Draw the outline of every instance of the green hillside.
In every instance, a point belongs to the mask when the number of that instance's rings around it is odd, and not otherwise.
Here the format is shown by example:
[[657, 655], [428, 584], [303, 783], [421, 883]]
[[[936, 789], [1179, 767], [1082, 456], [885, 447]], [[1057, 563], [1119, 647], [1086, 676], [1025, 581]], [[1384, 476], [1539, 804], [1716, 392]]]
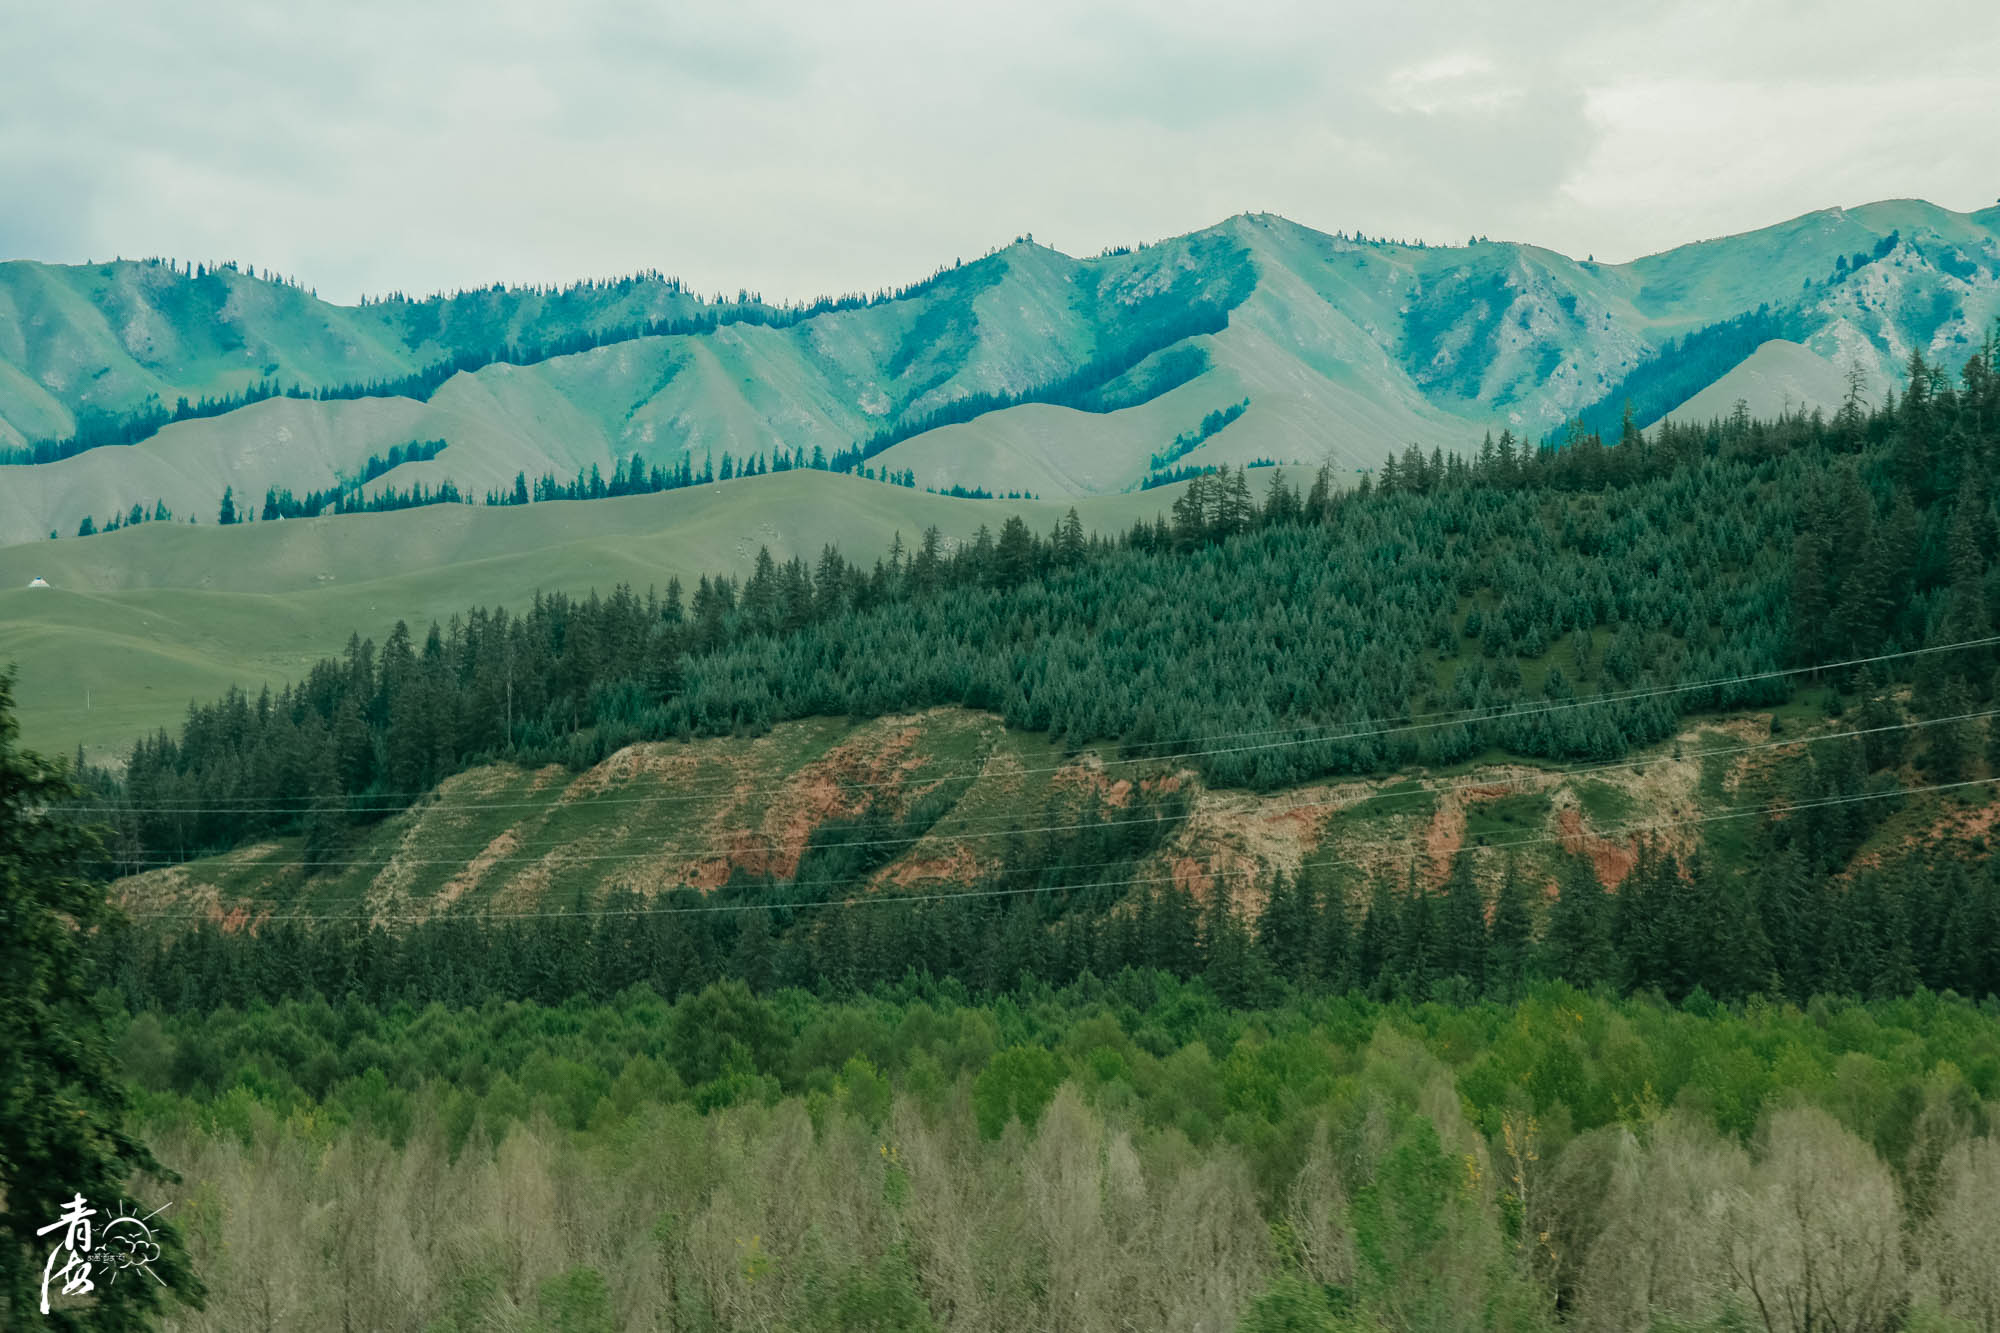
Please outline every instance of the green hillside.
[[144, 439], [0, 473], [0, 542], [26, 542], [144, 506], [210, 522], [224, 485], [253, 498], [275, 485], [303, 494], [355, 476], [369, 455], [415, 439], [446, 439], [441, 458], [385, 485], [450, 478], [474, 497], [548, 471], [565, 478], [641, 454], [654, 465], [796, 451], [883, 450], [874, 465], [917, 473], [919, 485], [1027, 489], [1049, 496], [1116, 492], [1138, 484], [1150, 457], [1215, 406], [1250, 398], [1250, 412], [1192, 462], [1330, 461], [1343, 471], [1375, 465], [1386, 442], [1462, 449], [1490, 428], [1538, 439], [1582, 411], [1614, 417], [1643, 374], [1649, 420], [1708, 387], [1754, 351], [1754, 342], [1718, 358], [1683, 356], [1662, 380], [1661, 346], [1764, 309], [1818, 359], [1893, 384], [1913, 348], [1954, 367], [1979, 343], [2000, 308], [2000, 240], [1991, 217], [1896, 201], [1808, 215], [1759, 231], [1689, 245], [1623, 265], [1594, 264], [1511, 241], [1427, 248], [1321, 233], [1270, 215], [1248, 215], [1136, 250], [1077, 260], [1024, 241], [893, 294], [801, 309], [697, 298], [659, 275], [559, 290], [498, 288], [446, 298], [333, 307], [298, 288], [226, 269], [194, 275], [162, 264], [0, 265], [0, 450], [24, 447], [188, 400], [239, 395], [259, 384], [309, 396], [261, 402], [140, 431]]
[[[1816, 408], [1830, 412], [1838, 409], [1849, 390], [1846, 377], [1834, 362], [1797, 343], [1776, 339], [1765, 343], [1733, 369], [1675, 407], [1669, 415], [1675, 419], [1698, 422], [1729, 417], [1740, 401], [1750, 415], [1763, 418]], [[1864, 377], [1860, 390], [1869, 402], [1880, 398], [1887, 382], [1873, 375]]]
[[[1214, 328], [1200, 263], [1158, 278], [1201, 318], [1163, 318], [1026, 394], [989, 386], [865, 436], [873, 467], [989, 468], [1039, 489], [1088, 490], [1160, 421], [1150, 471], [1321, 439], [1319, 467], [1216, 470], [1161, 489], [1029, 502], [959, 500], [809, 465], [648, 493], [598, 498], [202, 525], [166, 522], [0, 549], [0, 630], [27, 646], [32, 726], [131, 730], [169, 715], [163, 691], [212, 691], [108, 767], [18, 753], [13, 679], [0, 689], [0, 1016], [15, 1215], [55, 1216], [61, 1191], [152, 1208], [156, 1283], [58, 1296], [84, 1322], [208, 1289], [176, 1327], [341, 1329], [1111, 1329], [1962, 1333], [2000, 1311], [2000, 1010], [2000, 378], [1991, 341], [1955, 366], [1910, 355], [1900, 388], [1838, 415], [1721, 413], [1717, 399], [1847, 383], [1804, 308], [1650, 327], [1664, 356], [1624, 341], [1613, 314], [1655, 302], [1622, 271], [1565, 303], [1558, 257], [1498, 249], [1460, 267], [1241, 218], [1221, 244], [1260, 276]], [[421, 410], [477, 389], [494, 429], [610, 430], [579, 376], [640, 374], [640, 343], [495, 362], [405, 396]], [[1677, 410], [1647, 431], [1500, 434], [1458, 455], [1397, 442], [1383, 422], [1588, 400]], [[1989, 278], [1913, 204], [1822, 284], [1923, 300], [1922, 267]], [[739, 390], [731, 357], [811, 331], [806, 320], [647, 337], [754, 417], [779, 360]], [[38, 1241], [0, 1250], [6, 1308], [30, 1323]], [[985, 317], [905, 341], [910, 363], [1001, 330]], [[1661, 282], [1754, 297], [1755, 276], [1661, 270]], [[1833, 336], [1908, 340], [1937, 303], [1868, 331], [1843, 315]], [[1382, 265], [1388, 304], [1321, 299]], [[1815, 234], [1854, 239], [1839, 217], [1764, 254], [1774, 269]], [[1522, 339], [1523, 327], [1578, 331], [1574, 355]], [[459, 442], [376, 483], [438, 475]], [[213, 422], [345, 405], [269, 401]], [[1127, 433], [1091, 450], [1064, 441], [1113, 419]], [[1393, 304], [1404, 334], [1369, 343]]]
[[[1456, 868], [1490, 898], [1511, 873], [1548, 896], [1579, 875], [1616, 890], [1648, 855], [1670, 854], [1729, 875], [1744, 872], [1773, 845], [1765, 813], [1813, 798], [1812, 784], [1854, 748], [1855, 721], [1826, 716], [1823, 693], [1772, 710], [1709, 716], [1622, 761], [1560, 765], [1489, 756], [1451, 768], [1248, 792], [1208, 785], [1192, 764], [1093, 746], [1077, 751], [1005, 727], [998, 717], [945, 708], [854, 723], [826, 718], [780, 724], [766, 735], [632, 745], [577, 773], [558, 766], [482, 765], [444, 781], [413, 806], [329, 847], [297, 834], [266, 835], [229, 852], [170, 865], [140, 848], [114, 896], [140, 920], [266, 929], [296, 915], [404, 928], [461, 913], [529, 913], [553, 903], [585, 908], [688, 894], [804, 903], [844, 895], [921, 895], [1040, 882], [1049, 888], [1097, 883], [1224, 893], [1252, 914], [1289, 883], [1305, 883], [1363, 910], [1374, 883], [1442, 885]], [[1855, 810], [1865, 833], [1841, 850], [1841, 866], [1876, 867], [1992, 817], [1991, 792], [1977, 786]], [[1881, 775], [1881, 785], [1924, 789], [1926, 772], [1915, 764]]]
[[[909, 545], [932, 525], [954, 542], [1019, 512], [1040, 532], [1052, 530], [1069, 503], [967, 501], [825, 473], [794, 472], [648, 496], [503, 508], [458, 505], [233, 527], [149, 524], [89, 539], [0, 548], [0, 661], [18, 664], [23, 740], [31, 747], [65, 753], [81, 742], [101, 756], [182, 717], [190, 700], [213, 698], [232, 685], [277, 687], [358, 633], [380, 639], [399, 618], [419, 628], [477, 604], [521, 606], [538, 591], [607, 591], [620, 582], [663, 589], [670, 576], [691, 583], [703, 573], [747, 573], [760, 549], [813, 561], [828, 543], [854, 555], [884, 551], [897, 534]], [[1088, 529], [1115, 532], [1169, 509], [1180, 488], [1081, 500], [1076, 505]], [[24, 586], [39, 575], [50, 589]]]

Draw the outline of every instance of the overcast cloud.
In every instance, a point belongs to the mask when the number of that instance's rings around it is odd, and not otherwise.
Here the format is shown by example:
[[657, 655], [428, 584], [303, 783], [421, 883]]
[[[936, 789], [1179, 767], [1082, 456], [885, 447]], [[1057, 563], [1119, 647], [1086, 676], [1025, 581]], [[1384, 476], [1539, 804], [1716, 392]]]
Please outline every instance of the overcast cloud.
[[2000, 192], [2000, 35], [1990, 2], [1874, 4], [1378, 3], [1018, 3], [996, 6], [864, 3], [378, 0], [305, 8], [224, 1], [0, 3], [0, 256], [76, 261], [115, 254], [237, 259], [296, 275], [330, 298], [664, 269], [709, 290], [750, 286], [772, 300], [894, 284], [1027, 233], [1074, 254], [1190, 230], [1243, 210], [1272, 210], [1317, 228], [1452, 241], [1476, 232], [1616, 260], [1834, 205], [1913, 195], [1961, 210], [1991, 206]]

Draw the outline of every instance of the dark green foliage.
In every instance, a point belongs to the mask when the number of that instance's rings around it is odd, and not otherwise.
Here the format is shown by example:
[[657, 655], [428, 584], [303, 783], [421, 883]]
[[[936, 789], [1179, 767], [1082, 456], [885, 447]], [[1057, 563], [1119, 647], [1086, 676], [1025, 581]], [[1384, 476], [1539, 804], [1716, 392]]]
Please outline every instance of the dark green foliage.
[[[1078, 743], [1117, 739], [1134, 755], [1187, 756], [1212, 784], [1276, 787], [1330, 774], [1453, 764], [1490, 749], [1572, 760], [1609, 760], [1672, 735], [1683, 712], [1774, 704], [1796, 686], [1779, 668], [1990, 633], [1991, 505], [1968, 481], [1995, 451], [2000, 389], [1981, 356], [1969, 363], [1962, 392], [1916, 364], [1924, 388], [1850, 436], [1813, 418], [1669, 428], [1611, 449], [1586, 436], [1559, 450], [1518, 452], [1509, 436], [1471, 461], [1405, 451], [1358, 492], [1338, 493], [1324, 475], [1303, 495], [1278, 473], [1258, 504], [1241, 469], [1195, 479], [1164, 520], [1111, 541], [1034, 534], [1015, 519], [946, 555], [937, 533], [866, 568], [828, 550], [817, 563], [761, 561], [751, 579], [702, 578], [693, 597], [542, 598], [523, 616], [479, 609], [432, 632], [420, 657], [402, 629], [381, 652], [362, 642], [266, 703], [237, 697], [193, 711], [181, 736], [142, 743], [129, 764], [132, 840], [154, 860], [300, 826], [304, 809], [392, 810], [436, 780], [486, 756], [589, 764], [629, 741], [759, 731], [783, 719], [955, 705], [998, 711], [1011, 726]], [[1919, 704], [1937, 717], [1949, 680], [1983, 691], [1997, 658], [1989, 648], [1920, 657]], [[1935, 435], [1912, 479], [1933, 500], [1919, 507], [1899, 485], [1898, 441]], [[1932, 769], [1964, 772], [1975, 733], [1942, 729]], [[1845, 681], [1865, 693], [1864, 719], [1890, 717], [1888, 675]], [[350, 734], [330, 775], [310, 760], [338, 728]], [[1896, 732], [1867, 741], [1868, 768], [1893, 762]], [[603, 490], [657, 473], [633, 458]], [[176, 815], [166, 807], [244, 808], [243, 815]]]
[[1528, 877], [1513, 864], [1483, 885], [1467, 853], [1435, 890], [1415, 874], [1376, 877], [1364, 909], [1334, 885], [1313, 892], [1281, 877], [1253, 925], [1227, 894], [1210, 889], [1199, 907], [1184, 886], [1136, 869], [1175, 829], [1169, 817], [1106, 820], [1070, 815], [1075, 834], [1019, 840], [984, 889], [932, 898], [857, 892], [896, 827], [871, 820], [823, 827], [794, 880], [735, 880], [705, 897], [685, 888], [645, 901], [622, 891], [590, 910], [493, 919], [466, 908], [394, 933], [340, 920], [311, 929], [280, 923], [262, 933], [106, 931], [99, 966], [136, 1004], [191, 1010], [352, 991], [373, 1004], [604, 1000], [633, 984], [676, 998], [726, 980], [672, 1024], [676, 1072], [692, 1086], [763, 1072], [779, 1020], [760, 997], [787, 986], [846, 996], [923, 977], [978, 997], [1142, 969], [1204, 983], [1232, 1007], [1262, 1006], [1284, 991], [1466, 1002], [1517, 997], [1533, 977], [1593, 988], [1737, 1001], [1753, 996], [1903, 995], [1921, 985], [1975, 997], [2000, 994], [2000, 872], [1945, 848], [1917, 847], [1857, 874], [1813, 869], [1794, 843], [1796, 817], [1766, 824], [1750, 862], [1732, 870], [1650, 849], [1610, 894], [1581, 860], [1567, 862], [1542, 926]]
[[[1102, 412], [1133, 405], [1131, 385], [1119, 386], [1151, 358], [1165, 355], [1189, 339], [1224, 330], [1232, 310], [1249, 296], [1256, 279], [1248, 255], [1215, 242], [1200, 247], [1212, 264], [1198, 264], [1181, 270], [1174, 281], [1148, 293], [1146, 301], [1102, 325], [1115, 331], [1116, 341], [1101, 349], [1092, 360], [1059, 377], [1019, 391], [963, 394], [923, 411], [909, 411], [871, 437], [833, 455], [830, 465], [837, 471], [856, 471], [869, 459], [900, 442], [938, 427], [965, 422], [987, 413], [1026, 403], [1042, 403]], [[1089, 310], [1102, 270], [1084, 268], [1079, 275], [1077, 302]], [[1148, 376], [1145, 391], [1151, 396], [1176, 386], [1177, 373]]]
[[1735, 367], [1769, 340], [1795, 338], [1804, 331], [1804, 321], [1796, 310], [1775, 311], [1762, 305], [1758, 309], [1668, 340], [1596, 401], [1577, 415], [1586, 429], [1602, 433], [1617, 429], [1622, 415], [1628, 413], [1641, 425], [1651, 424]]
[[1621, 970], [1613, 942], [1613, 901], [1584, 862], [1571, 862], [1560, 881], [1557, 898], [1551, 908], [1538, 971], [1546, 977], [1564, 977], [1574, 984], [1585, 988], [1618, 982]]
[[983, 1137], [998, 1138], [1009, 1122], [1016, 1119], [1031, 1130], [1064, 1077], [1058, 1060], [1041, 1046], [1015, 1046], [998, 1053], [981, 1073], [972, 1088], [974, 1108]]
[[1250, 404], [1247, 397], [1241, 401], [1207, 413], [1195, 429], [1178, 435], [1167, 449], [1150, 457], [1148, 465], [1149, 472], [1158, 473], [1170, 467], [1181, 458], [1217, 434], [1242, 416]]
[[141, 1329], [167, 1300], [200, 1305], [203, 1293], [172, 1226], [160, 1225], [161, 1258], [152, 1266], [160, 1282], [109, 1283], [100, 1271], [94, 1301], [68, 1309], [59, 1301], [46, 1321], [40, 1313], [45, 1263], [58, 1238], [36, 1235], [79, 1193], [95, 1211], [93, 1237], [115, 1216], [137, 1173], [165, 1174], [146, 1146], [126, 1132], [127, 1095], [107, 1044], [93, 991], [97, 980], [87, 943], [110, 919], [101, 887], [84, 876], [95, 852], [89, 832], [45, 813], [47, 805], [72, 803], [79, 794], [61, 769], [15, 747], [11, 674], [0, 671], [0, 1200], [0, 1305], [10, 1328]]
[[363, 487], [405, 463], [431, 461], [447, 447], [447, 441], [440, 438], [393, 446], [386, 455], [371, 455], [360, 473], [331, 488], [309, 492], [302, 498], [295, 497], [289, 489], [269, 488], [259, 516], [263, 521], [316, 516], [331, 508], [334, 513], [381, 512], [433, 503], [456, 503], [462, 500], [455, 485], [448, 480], [435, 490], [426, 490], [420, 483], [401, 493], [389, 487], [375, 497], [362, 497]]

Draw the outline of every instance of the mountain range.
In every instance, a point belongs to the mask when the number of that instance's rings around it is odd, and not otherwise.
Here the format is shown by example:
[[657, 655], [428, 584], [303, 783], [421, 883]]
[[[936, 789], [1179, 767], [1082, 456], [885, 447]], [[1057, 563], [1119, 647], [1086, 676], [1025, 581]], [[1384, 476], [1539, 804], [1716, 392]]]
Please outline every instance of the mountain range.
[[[1201, 232], [1079, 260], [1024, 239], [897, 291], [789, 306], [696, 293], [657, 272], [557, 289], [508, 287], [344, 306], [245, 267], [148, 260], [74, 266], [0, 263], [0, 458], [0, 545], [30, 542], [141, 509], [212, 524], [225, 487], [253, 507], [267, 490], [377, 493], [451, 481], [469, 500], [544, 476], [611, 475], [634, 455], [663, 468], [784, 455], [945, 491], [958, 486], [1051, 499], [1134, 490], [1164, 470], [1267, 461], [1366, 469], [1390, 447], [1469, 448], [1487, 431], [1544, 439], [1575, 421], [1614, 430], [1628, 404], [1641, 426], [1667, 415], [1725, 416], [1740, 398], [1759, 414], [1838, 403], [1855, 368], [1871, 395], [1897, 383], [1911, 350], [1953, 366], [1984, 338], [2000, 308], [2000, 207], [1960, 214], [1917, 200], [1810, 213], [1775, 226], [1611, 265], [1507, 241], [1434, 246], [1319, 232], [1270, 214], [1239, 215]], [[386, 468], [368, 462], [419, 441], [444, 441], [436, 455]]]

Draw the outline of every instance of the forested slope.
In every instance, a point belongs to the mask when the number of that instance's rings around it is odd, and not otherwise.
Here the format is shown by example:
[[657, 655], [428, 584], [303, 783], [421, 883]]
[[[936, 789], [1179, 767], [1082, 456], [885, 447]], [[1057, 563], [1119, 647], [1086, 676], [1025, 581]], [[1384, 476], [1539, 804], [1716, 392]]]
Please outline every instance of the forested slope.
[[[1668, 737], [1685, 713], [1779, 702], [1796, 687], [1795, 670], [1909, 652], [1893, 662], [1816, 671], [1846, 692], [1908, 679], [1925, 714], [1992, 695], [1996, 554], [1992, 459], [2000, 441], [2000, 388], [1983, 352], [1953, 378], [1912, 360], [1913, 391], [1880, 411], [1681, 427], [1522, 451], [1506, 435], [1466, 460], [1406, 451], [1353, 493], [1275, 476], [1260, 507], [1243, 472], [1200, 479], [1159, 520], [1105, 541], [1068, 519], [1043, 538], [1016, 517], [949, 551], [935, 533], [865, 564], [828, 547], [815, 562], [762, 560], [748, 579], [709, 578], [653, 596], [547, 597], [520, 611], [484, 609], [319, 663], [305, 680], [264, 701], [235, 696], [194, 711], [180, 737], [159, 736], [134, 750], [125, 788], [144, 846], [183, 853], [297, 825], [303, 808], [340, 818], [396, 807], [479, 756], [592, 764], [632, 741], [761, 731], [780, 720], [830, 714], [869, 716], [941, 705], [995, 710], [1014, 728], [1191, 762], [1211, 783], [1270, 787], [1321, 776], [1460, 762], [1491, 748], [1553, 759], [1607, 759]], [[142, 822], [174, 806], [216, 813], [177, 831]]]
[[[1045, 540], [1015, 519], [947, 556], [934, 536], [863, 568], [833, 551], [655, 597], [545, 598], [520, 616], [488, 610], [320, 663], [301, 685], [257, 701], [234, 695], [136, 749], [122, 781], [99, 780], [129, 907], [179, 923], [208, 917], [210, 956], [161, 955], [159, 972], [256, 995], [374, 959], [377, 998], [551, 997], [625, 976], [675, 994], [758, 961], [763, 980], [868, 985], [915, 967], [993, 992], [1024, 972], [1056, 983], [1146, 965], [1250, 995], [1268, 980], [1394, 994], [1509, 993], [1535, 944], [1548, 975], [1688, 995], [1895, 993], [1919, 983], [1978, 994], [1994, 991], [2000, 896], [1971, 853], [1991, 821], [1995, 706], [1994, 380], [1983, 352], [1952, 378], [1912, 360], [1913, 392], [1877, 412], [1681, 428], [1523, 453], [1506, 436], [1463, 463], [1407, 451], [1351, 495], [1274, 480], [1260, 507], [1240, 472], [1193, 483], [1166, 517], [1109, 542], [1065, 521]], [[338, 927], [285, 937], [331, 954], [270, 975], [272, 927], [290, 920]], [[1272, 973], [1224, 947], [1255, 932], [1296, 948]], [[517, 961], [484, 978], [469, 961], [498, 948]], [[238, 852], [187, 868], [174, 862], [249, 839]], [[887, 904], [859, 932], [854, 902]]]
[[[189, 702], [214, 700], [233, 685], [251, 693], [298, 679], [355, 634], [381, 642], [398, 621], [444, 623], [470, 603], [519, 608], [540, 591], [581, 597], [620, 581], [661, 590], [675, 576], [692, 586], [704, 572], [739, 579], [753, 573], [759, 552], [814, 559], [825, 546], [872, 553], [936, 527], [944, 544], [970, 543], [978, 530], [1016, 512], [1046, 531], [1075, 507], [1086, 532], [1118, 532], [1170, 505], [1174, 490], [1063, 501], [978, 501], [817, 472], [786, 471], [646, 495], [492, 508], [462, 505], [223, 527], [150, 522], [86, 540], [0, 548], [0, 661], [18, 664], [20, 720], [27, 745], [67, 754], [83, 743], [94, 762], [121, 763], [136, 738], [184, 720]], [[53, 586], [29, 589], [36, 576]]]
[[2000, 860], [1987, 855], [2000, 768], [1993, 476], [2000, 394], [1986, 350], [1952, 376], [1912, 359], [1909, 392], [1871, 412], [1669, 428], [1524, 451], [1509, 436], [1459, 462], [1406, 451], [1354, 492], [1218, 473], [1115, 541], [1012, 521], [951, 552], [933, 537], [858, 562], [833, 550], [646, 596], [561, 597], [352, 647], [285, 692], [206, 705], [81, 793], [19, 812], [23, 830], [80, 818], [106, 826], [98, 870], [136, 869], [78, 960], [136, 1095], [130, 1123], [181, 1176], [174, 1215], [211, 1305], [184, 1326], [413, 1329], [792, 1326], [824, 1330], [1074, 1328], [1909, 1331], [1995, 1327], [2000, 1115]]

